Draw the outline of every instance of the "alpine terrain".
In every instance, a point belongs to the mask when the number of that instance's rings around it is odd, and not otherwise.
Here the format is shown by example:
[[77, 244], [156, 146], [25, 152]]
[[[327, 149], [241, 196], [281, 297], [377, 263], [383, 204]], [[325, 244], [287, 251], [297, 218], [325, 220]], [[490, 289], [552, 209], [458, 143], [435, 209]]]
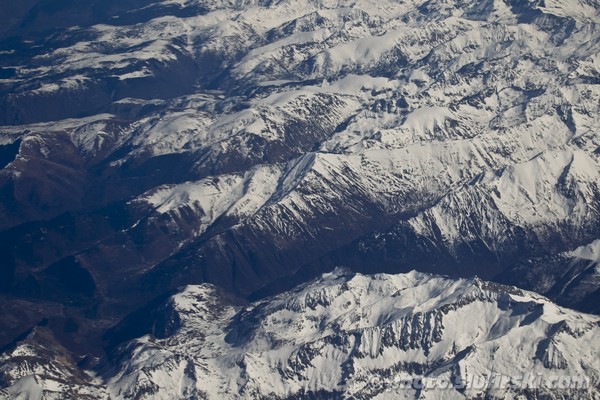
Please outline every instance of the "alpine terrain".
[[3, 7], [0, 24], [0, 398], [46, 399], [421, 398], [425, 399], [518, 398], [529, 399], [600, 398], [600, 0], [25, 0]]

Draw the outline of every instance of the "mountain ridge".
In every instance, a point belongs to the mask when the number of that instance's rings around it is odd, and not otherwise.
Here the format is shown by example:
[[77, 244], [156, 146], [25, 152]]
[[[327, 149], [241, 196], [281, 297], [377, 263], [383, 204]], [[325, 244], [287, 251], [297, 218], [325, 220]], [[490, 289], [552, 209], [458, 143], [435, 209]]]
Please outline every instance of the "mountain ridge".
[[[594, 398], [598, 392], [597, 344], [593, 339], [600, 327], [598, 317], [560, 308], [537, 294], [475, 278], [457, 280], [415, 272], [397, 275], [382, 274], [367, 276], [338, 269], [289, 292], [245, 305], [210, 284], [187, 286], [164, 302], [160, 312], [152, 317], [164, 327], [115, 347], [112, 357], [114, 367], [104, 369], [102, 380], [88, 378], [90, 398], [208, 398], [286, 398], [330, 396], [337, 398], [412, 398], [420, 393], [414, 388], [398, 389], [396, 377], [416, 375], [428, 379], [464, 380], [473, 373], [483, 376], [485, 370], [515, 378], [534, 372], [537, 377], [547, 380], [555, 375], [585, 377], [588, 386], [572, 392], [534, 386], [509, 388], [490, 386], [475, 388], [423, 391], [425, 398], [448, 396], [455, 398], [505, 398], [506, 392], [531, 398], [560, 398], [577, 393], [580, 398]], [[61, 380], [48, 373], [42, 364], [35, 375], [46, 395], [60, 394], [48, 380]], [[19, 375], [30, 376], [24, 371], [16, 372], [13, 366], [8, 393], [20, 386]], [[7, 366], [11, 366], [27, 346], [27, 338], [9, 356]], [[78, 390], [76, 383], [71, 383], [68, 390]]]

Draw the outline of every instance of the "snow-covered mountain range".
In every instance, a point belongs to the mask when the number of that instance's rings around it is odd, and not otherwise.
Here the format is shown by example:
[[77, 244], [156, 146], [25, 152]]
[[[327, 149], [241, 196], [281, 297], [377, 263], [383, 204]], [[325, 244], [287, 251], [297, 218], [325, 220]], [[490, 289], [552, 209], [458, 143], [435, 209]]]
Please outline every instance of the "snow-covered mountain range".
[[[507, 398], [597, 398], [600, 391], [600, 341], [600, 318], [561, 308], [537, 294], [472, 278], [456, 280], [414, 272], [397, 275], [359, 275], [338, 269], [292, 291], [245, 306], [210, 284], [187, 286], [160, 306], [160, 313], [145, 316], [153, 329], [145, 335], [121, 345], [112, 354], [113, 365], [105, 368], [104, 377], [90, 376], [83, 380], [74, 369], [56, 365], [64, 360], [50, 361], [42, 342], [45, 333], [38, 328], [2, 357], [11, 361], [0, 370], [9, 377], [10, 385], [4, 393], [42, 393], [49, 398], [59, 398], [64, 392], [76, 397], [124, 399], [329, 398], [418, 398], [422, 399]], [[403, 376], [419, 376], [426, 382], [454, 382], [457, 386], [448, 390], [433, 386], [400, 388], [398, 381]], [[554, 375], [570, 380], [557, 389], [550, 386]], [[492, 384], [494, 376], [510, 377], [512, 381]], [[489, 380], [478, 386], [468, 385], [474, 378]], [[527, 374], [537, 378], [522, 383], [514, 382]]]
[[[119, 2], [33, 0], [8, 9], [0, 36], [0, 327], [0, 345], [15, 345], [15, 338], [33, 329], [42, 336], [29, 344], [63, 356], [63, 374], [76, 374], [85, 390], [139, 390], [127, 383], [138, 375], [123, 372], [106, 386], [97, 386], [77, 365], [79, 355], [95, 366], [106, 346], [116, 346], [143, 335], [109, 336], [115, 326], [135, 310], [149, 310], [183, 285], [212, 284], [235, 297], [256, 301], [293, 288], [340, 265], [362, 273], [422, 271], [463, 279], [472, 276], [537, 292], [564, 307], [600, 314], [600, 3], [596, 0], [416, 0], [412, 1], [312, 0], [135, 0]], [[300, 395], [296, 390], [334, 390], [349, 396], [368, 369], [360, 379], [303, 386], [292, 384], [294, 377], [267, 378], [281, 385], [270, 389], [280, 397]], [[223, 378], [214, 370], [215, 393], [230, 395], [242, 386], [216, 390]], [[246, 370], [247, 391], [259, 386]], [[427, 356], [432, 365], [447, 359], [447, 355]], [[457, 280], [466, 287], [476, 282]], [[234, 350], [219, 346], [224, 355]], [[190, 378], [189, 391], [198, 386]]]

